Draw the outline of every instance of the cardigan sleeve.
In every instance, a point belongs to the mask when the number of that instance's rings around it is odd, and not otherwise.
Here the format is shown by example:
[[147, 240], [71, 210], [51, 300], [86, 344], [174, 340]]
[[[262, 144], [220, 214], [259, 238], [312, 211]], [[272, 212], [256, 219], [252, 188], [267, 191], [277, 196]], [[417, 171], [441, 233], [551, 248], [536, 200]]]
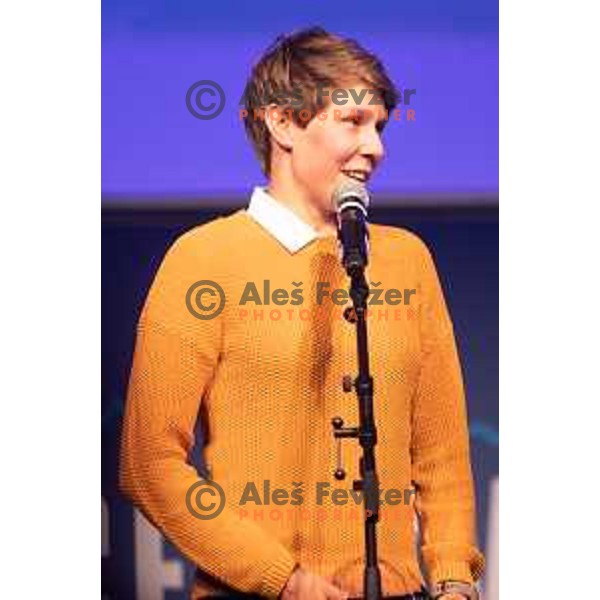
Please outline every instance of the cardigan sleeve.
[[459, 580], [471, 583], [481, 577], [485, 559], [476, 546], [475, 501], [470, 461], [469, 438], [463, 383], [453, 330], [436, 269], [430, 251], [420, 242], [419, 322], [421, 345], [421, 360], [419, 377], [412, 404], [411, 456], [412, 460], [412, 478], [416, 489], [415, 508], [420, 518], [422, 538], [422, 555], [431, 583], [446, 580]]
[[[196, 245], [187, 243], [184, 236], [172, 247], [161, 266], [150, 291], [140, 318], [124, 418], [121, 447], [120, 484], [122, 490], [162, 533], [190, 560], [206, 572], [233, 588], [271, 598], [277, 597], [294, 568], [296, 562], [288, 549], [269, 533], [254, 522], [239, 519], [226, 502], [221, 513], [211, 519], [199, 519], [191, 513], [186, 502], [187, 492], [202, 479], [187, 459], [194, 443], [194, 431], [203, 396], [207, 391], [219, 361], [223, 325], [221, 316], [208, 320], [195, 319], [185, 307], [186, 291], [195, 280], [199, 280], [213, 268], [210, 254], [201, 257]], [[203, 505], [217, 500], [204, 494]]]

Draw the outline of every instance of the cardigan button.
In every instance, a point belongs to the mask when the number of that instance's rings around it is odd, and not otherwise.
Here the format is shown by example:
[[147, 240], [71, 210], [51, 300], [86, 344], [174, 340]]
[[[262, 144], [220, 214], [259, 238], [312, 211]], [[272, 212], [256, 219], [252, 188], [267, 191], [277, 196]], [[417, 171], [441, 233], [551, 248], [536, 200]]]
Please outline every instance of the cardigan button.
[[351, 392], [353, 388], [353, 381], [351, 375], [344, 375], [342, 379], [342, 387], [344, 392], [347, 393]]

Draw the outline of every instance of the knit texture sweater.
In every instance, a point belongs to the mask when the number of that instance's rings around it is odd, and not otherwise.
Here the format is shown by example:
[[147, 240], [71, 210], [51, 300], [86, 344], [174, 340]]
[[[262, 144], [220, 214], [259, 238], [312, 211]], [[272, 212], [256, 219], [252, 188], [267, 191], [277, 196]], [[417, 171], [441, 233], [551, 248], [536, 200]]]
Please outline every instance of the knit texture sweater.
[[[344, 439], [339, 446], [332, 434], [331, 418], [340, 415], [348, 427], [360, 424], [356, 392], [344, 393], [342, 377], [357, 374], [356, 326], [344, 319], [343, 291], [350, 288], [334, 237], [319, 238], [292, 254], [242, 209], [197, 227], [179, 238], [169, 250], [151, 287], [140, 318], [123, 425], [120, 478], [122, 490], [198, 570], [190, 596], [200, 599], [214, 590], [233, 589], [276, 599], [296, 564], [339, 583], [356, 595], [361, 595], [364, 563], [364, 504], [351, 483], [360, 478], [359, 461], [362, 451], [356, 439]], [[453, 579], [471, 582], [482, 575], [483, 558], [475, 545], [475, 507], [463, 386], [452, 326], [431, 254], [419, 238], [400, 228], [370, 224], [370, 259], [365, 273], [371, 289], [385, 290], [368, 307], [368, 347], [374, 387], [373, 407], [378, 439], [375, 454], [383, 504], [377, 529], [383, 596], [417, 591], [427, 575], [430, 581]], [[190, 463], [198, 425], [203, 428], [205, 472]], [[344, 481], [332, 477], [339, 459], [348, 473]], [[223, 292], [199, 292], [209, 280], [218, 284]], [[206, 508], [221, 510], [212, 518], [206, 518]], [[420, 521], [420, 539], [415, 537], [415, 516]], [[200, 318], [221, 307], [214, 318]], [[220, 497], [209, 482], [220, 485]]]

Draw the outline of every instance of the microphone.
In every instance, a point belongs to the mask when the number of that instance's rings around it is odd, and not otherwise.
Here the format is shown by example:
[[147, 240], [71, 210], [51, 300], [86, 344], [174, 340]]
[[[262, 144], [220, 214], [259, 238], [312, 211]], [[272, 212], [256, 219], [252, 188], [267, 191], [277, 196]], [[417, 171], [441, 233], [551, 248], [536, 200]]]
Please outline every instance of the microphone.
[[357, 275], [366, 267], [368, 260], [368, 232], [366, 224], [367, 210], [370, 203], [369, 195], [365, 187], [357, 182], [347, 181], [336, 188], [333, 194], [333, 204], [337, 210], [338, 224], [338, 239], [342, 248], [342, 263], [350, 277]]

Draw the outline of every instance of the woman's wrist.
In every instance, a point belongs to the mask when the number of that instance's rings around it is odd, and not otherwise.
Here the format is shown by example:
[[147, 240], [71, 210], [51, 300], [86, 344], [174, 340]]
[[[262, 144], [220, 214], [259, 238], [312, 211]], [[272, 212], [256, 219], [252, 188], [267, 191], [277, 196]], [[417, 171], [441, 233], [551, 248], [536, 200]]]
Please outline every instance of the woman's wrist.
[[435, 583], [431, 591], [431, 595], [433, 599], [442, 598], [453, 595], [460, 596], [469, 600], [479, 600], [479, 595], [476, 587], [472, 584], [466, 582], [454, 580], [448, 580]]
[[298, 563], [296, 563], [281, 592], [279, 596], [279, 600], [285, 600], [289, 595], [293, 593], [294, 586], [294, 582], [298, 571], [301, 569], [301, 565]]

